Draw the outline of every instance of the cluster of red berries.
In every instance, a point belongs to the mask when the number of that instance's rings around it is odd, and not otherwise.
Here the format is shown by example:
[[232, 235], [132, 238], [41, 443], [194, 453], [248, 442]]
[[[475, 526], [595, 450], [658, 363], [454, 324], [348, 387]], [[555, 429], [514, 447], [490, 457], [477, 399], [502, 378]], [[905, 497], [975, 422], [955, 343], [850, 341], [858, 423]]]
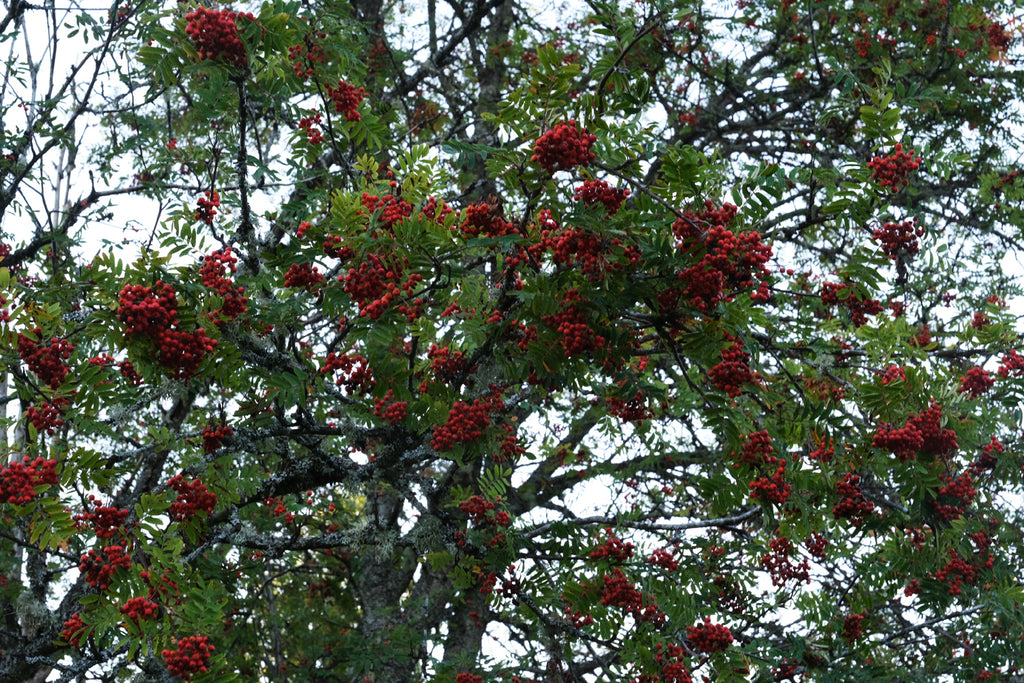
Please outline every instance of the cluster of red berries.
[[757, 278], [757, 289], [751, 293], [751, 298], [758, 301], [767, 301], [770, 295], [767, 280], [770, 274], [765, 265], [771, 258], [772, 248], [762, 242], [760, 234], [754, 231], [735, 234], [727, 227], [737, 214], [737, 206], [727, 203], [717, 207], [709, 200], [697, 215], [688, 210], [672, 226], [679, 250], [696, 258], [696, 263], [678, 274], [679, 279], [687, 285], [683, 295], [693, 307], [707, 314], [723, 301], [731, 301], [733, 293], [753, 289]]
[[349, 395], [364, 395], [370, 392], [376, 384], [366, 358], [357, 353], [350, 353], [339, 356], [332, 351], [326, 358], [320, 371], [321, 375], [336, 372], [342, 373], [335, 382], [339, 386], [343, 386]]
[[994, 469], [998, 463], [996, 454], [1002, 454], [1005, 449], [1004, 445], [993, 436], [990, 436], [990, 442], [982, 448], [982, 452], [976, 461], [971, 464], [969, 469], [977, 475], [986, 470]]
[[464, 212], [465, 218], [459, 225], [458, 229], [465, 238], [485, 237], [498, 237], [513, 234], [519, 234], [519, 229], [502, 217], [500, 207], [495, 204], [482, 202], [466, 207]]
[[222, 250], [216, 250], [205, 256], [200, 272], [203, 285], [217, 292], [223, 301], [220, 311], [221, 319], [218, 323], [233, 320], [247, 311], [248, 297], [245, 296], [245, 288], [240, 286], [236, 287], [228, 275], [237, 272], [237, 259], [232, 252], [232, 248], [228, 246]]
[[914, 425], [921, 433], [923, 441], [922, 450], [935, 455], [942, 456], [951, 454], [958, 450], [957, 434], [952, 430], [942, 428], [943, 412], [942, 406], [932, 400], [928, 410], [923, 412], [919, 415], [911, 415], [908, 419], [908, 425]]
[[209, 638], [205, 636], [192, 636], [179, 639], [176, 650], [163, 649], [162, 655], [167, 664], [168, 669], [171, 674], [181, 677], [185, 681], [190, 680], [193, 674], [207, 672], [211, 655], [215, 649], [209, 642]]
[[959, 446], [956, 441], [956, 431], [942, 428], [942, 406], [933, 401], [928, 410], [920, 415], [911, 415], [907, 420], [905, 426], [897, 429], [891, 425], [883, 423], [875, 434], [870, 444], [893, 454], [901, 461], [911, 460], [920, 450], [939, 456], [944, 456], [955, 452]]
[[852, 643], [861, 638], [863, 633], [862, 628], [865, 615], [861, 614], [854, 614], [844, 617], [842, 637], [847, 641]]
[[186, 333], [177, 329], [177, 301], [174, 288], [159, 280], [152, 288], [136, 285], [127, 285], [120, 293], [118, 316], [128, 334], [138, 334], [149, 337], [158, 349], [158, 359], [161, 365], [173, 371], [176, 378], [188, 378], [195, 374], [204, 358], [216, 348], [217, 341], [207, 337], [204, 328], [197, 328], [193, 333]]
[[[289, 59], [293, 62], [293, 70], [298, 77], [305, 81], [314, 74], [314, 64], [323, 63], [325, 59], [324, 51], [321, 45], [307, 37], [306, 43], [292, 46], [288, 48]], [[318, 31], [313, 36], [321, 40], [327, 37], [325, 33]]]
[[605, 208], [608, 216], [616, 214], [630, 193], [630, 189], [622, 189], [613, 187], [607, 182], [603, 180], [586, 180], [583, 184], [575, 189], [574, 200], [583, 202], [585, 206], [592, 206], [596, 204], [602, 204]]
[[684, 210], [682, 217], [673, 224], [673, 232], [682, 243], [697, 238], [710, 227], [718, 226], [728, 227], [738, 214], [738, 206], [725, 202], [718, 206], [710, 200], [705, 200], [704, 206], [696, 213], [689, 209]]
[[1024, 376], [1024, 355], [1019, 354], [1016, 350], [1011, 349], [1000, 358], [1000, 366], [998, 370], [998, 374], [1003, 377], [1010, 377], [1008, 376], [1020, 377]]
[[[505, 331], [505, 337], [511, 341], [514, 341], [519, 350], [525, 353], [529, 348], [532, 343], [538, 339], [538, 329], [536, 325], [527, 325], [514, 319], [508, 322], [508, 326]], [[536, 374], [535, 370], [532, 369], [527, 381], [536, 386], [545, 386], [545, 382]]]
[[935, 511], [939, 518], [945, 521], [949, 521], [960, 518], [964, 513], [967, 507], [972, 503], [978, 492], [973, 486], [973, 479], [971, 475], [965, 472], [954, 478], [944, 472], [939, 478], [945, 483], [937, 492], [938, 497], [935, 506]]
[[678, 274], [678, 278], [685, 284], [685, 288], [680, 293], [680, 297], [686, 300], [691, 306], [704, 313], [708, 313], [722, 301], [728, 298], [724, 292], [725, 284], [725, 278], [721, 271], [709, 269], [702, 264], [698, 264], [685, 269]]
[[927, 539], [927, 535], [933, 533], [932, 528], [923, 528], [911, 527], [905, 529], [904, 532], [915, 550], [919, 551], [923, 550], [925, 543]]
[[248, 65], [248, 61], [245, 47], [241, 40], [237, 30], [236, 19], [241, 16], [255, 22], [255, 17], [250, 13], [239, 13], [229, 10], [212, 10], [201, 6], [186, 15], [187, 24], [186, 32], [196, 48], [200, 60], [222, 60], [235, 66], [244, 67]]
[[791, 487], [785, 478], [787, 461], [773, 456], [774, 448], [772, 440], [766, 430], [749, 434], [741, 452], [735, 455], [737, 460], [737, 465], [744, 464], [764, 471], [774, 467], [774, 471], [768, 476], [762, 476], [750, 482], [749, 487], [751, 497], [757, 499], [781, 505], [787, 501], [791, 492]]
[[[589, 612], [582, 612], [574, 608], [571, 604], [567, 604], [565, 608], [565, 614], [567, 619], [575, 628], [580, 629], [592, 624], [596, 621]], [[564, 595], [562, 600], [565, 600]]]
[[473, 404], [468, 404], [462, 401], [456, 401], [450, 410], [448, 420], [444, 425], [434, 428], [434, 434], [430, 445], [438, 452], [450, 450], [456, 443], [468, 443], [476, 441], [482, 437], [484, 429], [490, 425], [490, 413], [501, 410], [504, 406], [503, 400], [495, 396], [473, 400]]
[[559, 169], [568, 169], [577, 166], [586, 166], [594, 160], [595, 156], [591, 149], [597, 138], [588, 132], [573, 119], [556, 126], [542, 135], [535, 144], [531, 161], [537, 163], [549, 173], [553, 173]]
[[[333, 235], [327, 235], [322, 244], [322, 249], [324, 254], [329, 257], [338, 259], [342, 261], [346, 261], [354, 257], [357, 254], [353, 248], [342, 244], [343, 240], [341, 236]], [[306, 222], [305, 225], [310, 225]]]
[[777, 665], [772, 667], [771, 671], [774, 681], [778, 682], [787, 681], [795, 681], [800, 680], [798, 677], [804, 668], [799, 662], [790, 658], [783, 658]]
[[[57, 389], [64, 381], [68, 373], [68, 369], [64, 362], [71, 356], [75, 346], [64, 339], [53, 337], [48, 344], [40, 344], [27, 336], [18, 333], [17, 345], [19, 355], [29, 368], [42, 381], [53, 389]], [[41, 328], [35, 328], [31, 333], [38, 339], [42, 333]]]
[[712, 623], [709, 617], [705, 617], [703, 624], [686, 627], [689, 645], [693, 650], [703, 653], [711, 653], [727, 649], [734, 640], [730, 630], [723, 625]]
[[710, 369], [708, 374], [711, 381], [719, 390], [734, 398], [742, 393], [744, 385], [757, 383], [759, 375], [750, 369], [749, 364], [750, 354], [744, 351], [742, 341], [725, 333], [726, 341], [733, 341], [733, 345], [721, 352], [721, 361]]
[[592, 330], [586, 320], [584, 313], [574, 306], [570, 306], [555, 315], [545, 316], [544, 322], [556, 330], [561, 335], [559, 342], [563, 349], [566, 357], [590, 353], [605, 347], [606, 339]]
[[638, 390], [633, 397], [626, 399], [615, 397], [609, 397], [605, 399], [609, 414], [619, 418], [624, 421], [639, 424], [653, 417], [654, 413], [648, 405], [648, 401], [646, 395], [642, 390]]
[[204, 453], [209, 455], [215, 453], [222, 445], [224, 440], [234, 435], [234, 430], [229, 426], [221, 425], [215, 426], [208, 426], [203, 429], [202, 436]]
[[455, 212], [444, 200], [440, 200], [432, 194], [423, 205], [421, 209], [421, 214], [424, 219], [435, 221], [439, 225], [443, 225], [447, 217]]
[[453, 385], [461, 380], [469, 373], [475, 370], [475, 366], [470, 367], [464, 353], [459, 351], [452, 350], [448, 347], [439, 347], [432, 343], [427, 355], [431, 363], [430, 368], [436, 381], [449, 385]]
[[594, 331], [586, 321], [586, 316], [577, 304], [582, 303], [584, 299], [575, 287], [566, 291], [562, 299], [562, 307], [559, 313], [542, 317], [545, 323], [561, 335], [559, 342], [563, 348], [566, 357], [594, 352], [604, 347], [606, 343], [606, 339]]
[[[8, 258], [12, 253], [12, 249], [11, 245], [5, 242], [0, 242], [0, 267], [6, 267], [12, 275], [20, 273], [21, 269], [21, 261], [15, 262], [14, 261], [8, 262]], [[15, 159], [13, 154], [9, 155], [5, 155], [0, 156], [0, 160], [6, 160], [12, 163]], [[6, 305], [8, 300], [4, 297], [1, 303]], [[8, 312], [5, 308], [4, 312], [5, 316]], [[8, 317], [5, 321], [9, 321]]]
[[[1015, 170], [1008, 173], [1007, 175], [1000, 178], [994, 183], [992, 190], [994, 195], [998, 196], [1003, 193], [1003, 187], [1007, 185], [1012, 187], [1016, 186], [1017, 180], [1024, 178], [1024, 172], [1019, 170]], [[0, 255], [4, 255], [2, 251], [0, 251]]]
[[637, 590], [624, 574], [620, 568], [616, 567], [611, 575], [604, 575], [601, 599], [601, 604], [607, 606], [618, 607], [634, 617], [639, 622], [650, 623], [659, 629], [667, 620], [665, 613], [660, 610], [652, 595], [646, 595]]
[[828, 283], [823, 284], [820, 296], [823, 304], [830, 307], [841, 306], [847, 309], [854, 326], [859, 327], [867, 323], [869, 315], [876, 315], [884, 310], [880, 301], [868, 298], [861, 298], [854, 293], [850, 283]]
[[872, 46], [877, 44], [884, 52], [884, 54], [889, 54], [895, 51], [897, 44], [897, 39], [877, 34], [872, 37], [867, 31], [861, 31], [861, 37], [854, 40], [854, 45], [860, 57], [865, 58], [869, 56]]
[[782, 505], [787, 501], [791, 492], [791, 487], [785, 478], [787, 460], [779, 459], [774, 473], [770, 476], [763, 476], [750, 482], [749, 487], [751, 498]]
[[731, 579], [724, 574], [718, 572], [710, 582], [716, 589], [712, 594], [721, 610], [728, 613], [741, 613], [747, 606], [749, 602], [748, 596], [738, 581]]
[[180, 602], [180, 595], [178, 583], [172, 580], [171, 575], [172, 570], [167, 567], [157, 581], [154, 581], [150, 572], [144, 569], [139, 572], [140, 578], [146, 582], [150, 588], [150, 595], [156, 597], [161, 597], [165, 603], [169, 598]]
[[817, 559], [825, 559], [826, 555], [826, 549], [829, 543], [828, 538], [817, 532], [812, 532], [810, 536], [805, 540], [804, 544], [810, 554]]
[[823, 439], [816, 448], [808, 454], [808, 458], [823, 463], [828, 463], [832, 461], [835, 455], [834, 441], [831, 439]]
[[514, 462], [528, 451], [520, 443], [514, 426], [510, 425], [501, 425], [501, 427], [506, 433], [499, 445], [498, 451], [493, 458], [496, 463]]
[[909, 345], [913, 347], [922, 348], [927, 346], [932, 343], [932, 339], [930, 330], [928, 326], [926, 325], [920, 327], [918, 331], [909, 341]]
[[404, 283], [400, 284], [405, 271], [395, 258], [382, 257], [372, 254], [367, 254], [366, 259], [356, 268], [349, 269], [348, 273], [338, 279], [344, 282], [344, 289], [358, 305], [360, 315], [375, 320], [381, 316], [393, 302], [412, 295], [413, 290], [422, 279], [422, 275], [414, 273], [407, 278]]
[[118, 544], [103, 546], [99, 551], [92, 549], [80, 557], [79, 570], [90, 585], [101, 590], [106, 590], [110, 585], [111, 579], [116, 570], [120, 568], [126, 569], [130, 567], [131, 561], [125, 546]]
[[975, 42], [976, 47], [988, 46], [990, 60], [995, 61], [1006, 53], [1012, 41], [1012, 36], [1001, 23], [987, 17], [979, 24], [970, 23], [967, 29], [979, 31], [984, 35]]
[[900, 223], [886, 222], [880, 228], [873, 231], [873, 238], [880, 242], [883, 252], [891, 259], [914, 256], [919, 253], [920, 249], [918, 238], [922, 237], [925, 231], [923, 226], [917, 226], [915, 221], [906, 221]]
[[146, 597], [134, 597], [125, 602], [119, 609], [121, 613], [137, 626], [140, 621], [149, 620], [156, 620], [159, 616], [160, 608], [158, 604]]
[[208, 190], [204, 192], [205, 197], [200, 197], [197, 201], [197, 207], [194, 215], [194, 219], [205, 223], [212, 226], [214, 218], [217, 213], [217, 209], [220, 205], [220, 195], [214, 190]]
[[915, 157], [913, 148], [904, 153], [902, 144], [896, 143], [893, 154], [885, 157], [877, 156], [867, 163], [872, 172], [872, 180], [876, 181], [882, 188], [889, 188], [894, 194], [909, 184], [908, 175], [920, 167], [920, 157]]
[[[371, 216], [375, 216], [378, 224], [382, 224], [390, 229], [412, 215], [414, 208], [411, 204], [393, 194], [378, 196], [364, 192], [361, 197], [361, 202]], [[433, 218], [433, 214], [430, 214], [429, 218]]]
[[982, 541], [975, 539], [975, 544], [978, 550], [973, 561], [969, 561], [963, 557], [954, 549], [948, 549], [950, 559], [945, 566], [934, 575], [937, 580], [947, 585], [949, 595], [961, 595], [963, 584], [974, 584], [982, 570], [990, 569], [994, 564], [994, 558], [988, 551], [988, 537]]
[[887, 385], [896, 381], [906, 381], [906, 375], [903, 367], [896, 365], [890, 365], [880, 375], [880, 380], [882, 385]]
[[464, 672], [462, 673], [458, 673], [456, 677], [456, 683], [482, 683], [482, 676]]
[[116, 363], [116, 362], [113, 356], [107, 353], [104, 353], [88, 359], [88, 363], [93, 366], [106, 367], [110, 366]]
[[381, 72], [386, 69], [387, 57], [390, 53], [390, 49], [383, 39], [377, 38], [371, 45], [366, 57], [366, 64], [372, 72]]
[[169, 514], [173, 521], [188, 521], [201, 512], [205, 512], [208, 516], [216, 506], [218, 500], [216, 495], [208, 490], [198, 477], [188, 483], [180, 473], [167, 482], [167, 487], [177, 493], [176, 500], [170, 505]]
[[55, 430], [64, 426], [64, 412], [69, 403], [68, 398], [55, 397], [50, 401], [41, 403], [37, 406], [29, 406], [25, 411], [25, 419], [31, 423], [38, 433], [54, 434]]
[[408, 402], [404, 401], [395, 401], [394, 391], [389, 389], [387, 393], [384, 397], [375, 399], [374, 415], [378, 416], [386, 421], [391, 425], [396, 425], [403, 421], [407, 414]]
[[274, 516], [279, 517], [284, 516], [284, 520], [287, 525], [291, 525], [293, 523], [295, 515], [289, 511], [285, 504], [284, 500], [273, 497], [269, 497], [263, 501], [263, 504], [268, 507], [272, 507], [271, 511]]
[[861, 476], [847, 472], [842, 480], [836, 482], [836, 490], [841, 499], [833, 509], [833, 518], [838, 519], [849, 519], [854, 526], [860, 526], [863, 522], [865, 517], [871, 514], [874, 509], [873, 503], [865, 499], [860, 487]]
[[[488, 501], [475, 495], [459, 504], [459, 509], [468, 515], [471, 523], [475, 526], [484, 526], [488, 525], [502, 527], [507, 527], [511, 520], [509, 514], [504, 511], [495, 511], [495, 502]], [[501, 502], [502, 498], [498, 498], [497, 502]]]
[[537, 220], [538, 226], [542, 232], [545, 231], [553, 231], [558, 229], [559, 224], [553, 217], [551, 210], [545, 207], [538, 212]]
[[738, 463], [754, 467], [773, 464], [778, 460], [772, 455], [774, 451], [773, 441], [766, 429], [747, 435], [742, 450], [738, 453], [733, 453]]
[[322, 115], [318, 112], [312, 112], [310, 115], [300, 118], [298, 129], [306, 131], [307, 141], [310, 145], [318, 145], [322, 143], [324, 139], [322, 130], [318, 127], [322, 122]]
[[655, 549], [647, 559], [648, 563], [659, 567], [669, 572], [673, 572], [677, 570], [679, 566], [679, 562], [675, 557], [672, 552], [666, 549]]
[[904, 427], [898, 428], [883, 422], [877, 429], [872, 441], [873, 446], [892, 453], [902, 462], [915, 458], [918, 451], [923, 447], [924, 441], [920, 431], [916, 426], [908, 422]]
[[357, 88], [342, 80], [338, 80], [338, 87], [326, 86], [327, 92], [336, 112], [344, 115], [347, 121], [352, 122], [360, 121], [361, 117], [358, 108], [367, 93], [363, 87]]
[[81, 639], [89, 635], [92, 629], [83, 621], [79, 613], [75, 613], [69, 619], [64, 622], [64, 627], [61, 633], [61, 638], [66, 642], [73, 647], [80, 647]]
[[56, 470], [56, 460], [48, 460], [38, 457], [32, 460], [25, 456], [22, 462], [12, 462], [0, 471], [0, 504], [9, 503], [16, 505], [22, 505], [31, 501], [36, 498], [35, 488], [42, 485], [56, 485], [59, 480]]
[[284, 286], [287, 288], [300, 288], [304, 289], [308, 292], [314, 292], [322, 285], [324, 278], [323, 274], [314, 266], [307, 263], [294, 263], [289, 266], [284, 278]]
[[769, 552], [760, 558], [760, 565], [767, 569], [771, 577], [774, 586], [783, 587], [790, 580], [810, 582], [809, 569], [809, 562], [805, 559], [798, 564], [794, 564], [790, 558], [794, 551], [794, 545], [786, 536], [778, 535], [769, 543]]
[[614, 564], [621, 564], [633, 556], [635, 547], [631, 542], [624, 542], [616, 536], [612, 528], [606, 528], [604, 531], [608, 537], [606, 542], [589, 553], [588, 557], [592, 559], [599, 559], [606, 558]]
[[961, 382], [958, 392], [962, 394], [968, 394], [969, 398], [976, 399], [990, 390], [995, 383], [995, 380], [988, 371], [981, 367], [976, 366], [969, 369], [966, 374], [960, 378]]
[[[546, 252], [551, 251], [553, 262], [557, 265], [581, 270], [593, 282], [601, 280], [607, 272], [622, 268], [627, 263], [631, 264], [640, 261], [639, 248], [634, 245], [622, 248], [622, 239], [614, 238], [609, 240], [594, 232], [568, 226], [560, 231], [558, 223], [552, 219], [550, 209], [544, 209], [539, 212], [538, 221], [541, 239], [525, 249], [524, 255], [528, 255], [539, 263], [544, 257]], [[618, 259], [609, 263], [609, 258], [613, 251], [620, 249], [624, 252]], [[509, 259], [509, 263], [517, 263], [519, 259]]]
[[656, 665], [661, 668], [654, 673], [645, 673], [634, 679], [632, 683], [693, 683], [693, 679], [684, 661], [688, 658], [689, 654], [685, 648], [677, 644], [666, 644], [658, 643], [656, 646], [654, 660]]
[[591, 281], [599, 281], [609, 269], [607, 258], [609, 248], [619, 244], [620, 240], [607, 241], [596, 233], [573, 227], [567, 226], [559, 231], [543, 230], [541, 241], [531, 247], [529, 251], [537, 258], [544, 250], [551, 250], [553, 263], [566, 268], [576, 268], [589, 277]]
[[216, 348], [217, 341], [207, 337], [204, 328], [197, 328], [193, 333], [186, 333], [175, 330], [167, 330], [158, 341], [159, 355], [160, 362], [166, 367], [172, 370], [176, 378], [186, 378], [194, 376], [198, 371], [202, 360]]
[[[111, 506], [104, 505], [91, 493], [88, 497], [89, 502], [83, 512], [74, 516], [73, 521], [91, 524], [98, 539], [109, 539], [124, 533], [124, 524], [131, 512], [131, 509], [121, 509]], [[91, 506], [91, 511], [87, 508]]]
[[123, 323], [127, 334], [139, 334], [154, 337], [177, 324], [177, 302], [175, 290], [168, 284], [158, 281], [152, 288], [136, 285], [127, 285], [120, 293], [118, 314], [119, 320]]

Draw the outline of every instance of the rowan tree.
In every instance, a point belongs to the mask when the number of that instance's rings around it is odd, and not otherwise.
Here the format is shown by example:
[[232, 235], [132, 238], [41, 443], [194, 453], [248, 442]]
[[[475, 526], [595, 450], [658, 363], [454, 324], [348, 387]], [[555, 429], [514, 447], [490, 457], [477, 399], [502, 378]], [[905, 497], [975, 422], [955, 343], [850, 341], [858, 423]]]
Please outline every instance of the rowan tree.
[[0, 217], [5, 462], [0, 475], [0, 680], [595, 682], [1018, 680], [1022, 623], [1021, 415], [1024, 369], [1018, 318], [1022, 229], [1020, 2], [921, 0], [596, 1], [549, 8], [515, 0], [269, 2], [235, 6], [129, 0], [108, 9], [8, 3], [0, 28], [10, 48], [0, 101]]

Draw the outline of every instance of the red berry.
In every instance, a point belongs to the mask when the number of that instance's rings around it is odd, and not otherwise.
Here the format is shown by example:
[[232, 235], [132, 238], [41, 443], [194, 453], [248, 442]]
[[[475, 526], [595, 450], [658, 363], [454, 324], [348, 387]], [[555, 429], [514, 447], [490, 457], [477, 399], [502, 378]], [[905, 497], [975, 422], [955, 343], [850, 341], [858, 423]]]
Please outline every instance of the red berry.
[[205, 636], [192, 636], [180, 639], [175, 650], [163, 650], [162, 655], [166, 662], [168, 669], [172, 675], [180, 676], [185, 681], [189, 681], [194, 673], [207, 673], [210, 657], [215, 648], [209, 643], [209, 638]]
[[246, 50], [237, 31], [236, 19], [241, 16], [255, 22], [255, 17], [250, 13], [239, 13], [229, 10], [212, 10], [201, 6], [186, 15], [187, 24], [186, 32], [196, 48], [200, 60], [221, 60], [233, 65], [243, 67], [248, 65]]
[[559, 169], [567, 169], [577, 166], [586, 166], [596, 158], [591, 149], [597, 138], [578, 125], [574, 119], [556, 126], [542, 135], [536, 142], [531, 160], [537, 163], [549, 173], [553, 173]]

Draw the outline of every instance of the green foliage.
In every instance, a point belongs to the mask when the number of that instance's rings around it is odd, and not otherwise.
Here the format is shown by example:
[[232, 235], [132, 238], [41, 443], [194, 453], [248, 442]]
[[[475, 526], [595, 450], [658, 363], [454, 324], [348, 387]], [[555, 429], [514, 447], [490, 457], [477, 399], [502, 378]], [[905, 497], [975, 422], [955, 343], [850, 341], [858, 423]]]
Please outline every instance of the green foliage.
[[[83, 45], [88, 58], [62, 83], [33, 50], [15, 49], [0, 96], [0, 210], [5, 238], [0, 274], [6, 468], [0, 473], [1, 681], [138, 675], [196, 680], [513, 680], [741, 681], [970, 680], [1019, 676], [1022, 470], [1019, 275], [1023, 187], [1018, 155], [1020, 36], [1007, 3], [747, 1], [726, 5], [658, 0], [569, 6], [557, 24], [512, 4], [272, 3], [210, 12], [224, 30], [216, 55], [190, 35], [197, 5], [126, 4], [109, 15], [71, 11], [52, 45]], [[1, 33], [31, 32], [34, 7]], [[707, 620], [728, 629], [731, 642], [714, 641]], [[131, 616], [131, 599], [153, 603], [145, 617]], [[197, 642], [214, 646], [176, 670]]]

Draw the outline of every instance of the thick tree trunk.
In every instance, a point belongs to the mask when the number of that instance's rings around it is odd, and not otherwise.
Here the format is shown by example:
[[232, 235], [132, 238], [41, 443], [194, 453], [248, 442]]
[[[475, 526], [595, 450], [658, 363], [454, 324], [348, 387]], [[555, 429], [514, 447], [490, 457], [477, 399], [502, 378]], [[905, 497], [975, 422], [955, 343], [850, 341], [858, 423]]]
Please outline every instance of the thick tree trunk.
[[[513, 2], [506, 1], [496, 7], [491, 16], [491, 22], [485, 35], [486, 44], [481, 44], [478, 37], [472, 41], [475, 53], [476, 75], [479, 93], [474, 112], [475, 116], [473, 142], [497, 147], [499, 143], [496, 125], [484, 120], [482, 115], [486, 113], [494, 113], [502, 99], [502, 94], [508, 75], [508, 67], [504, 60], [493, 55], [491, 48], [504, 42], [508, 39], [512, 27], [513, 17]], [[483, 199], [499, 193], [496, 180], [488, 175], [484, 159], [480, 158], [471, 171], [476, 180], [467, 193], [467, 199]]]
[[416, 564], [402, 557], [401, 551], [390, 546], [398, 534], [403, 501], [398, 493], [378, 489], [368, 493], [365, 513], [370, 525], [370, 537], [375, 547], [366, 547], [358, 558], [353, 558], [352, 567], [353, 581], [361, 612], [359, 631], [372, 651], [367, 654], [373, 662], [373, 680], [379, 683], [408, 683], [412, 680], [415, 668], [415, 653], [393, 637], [394, 631], [401, 619], [401, 598], [408, 589]]

